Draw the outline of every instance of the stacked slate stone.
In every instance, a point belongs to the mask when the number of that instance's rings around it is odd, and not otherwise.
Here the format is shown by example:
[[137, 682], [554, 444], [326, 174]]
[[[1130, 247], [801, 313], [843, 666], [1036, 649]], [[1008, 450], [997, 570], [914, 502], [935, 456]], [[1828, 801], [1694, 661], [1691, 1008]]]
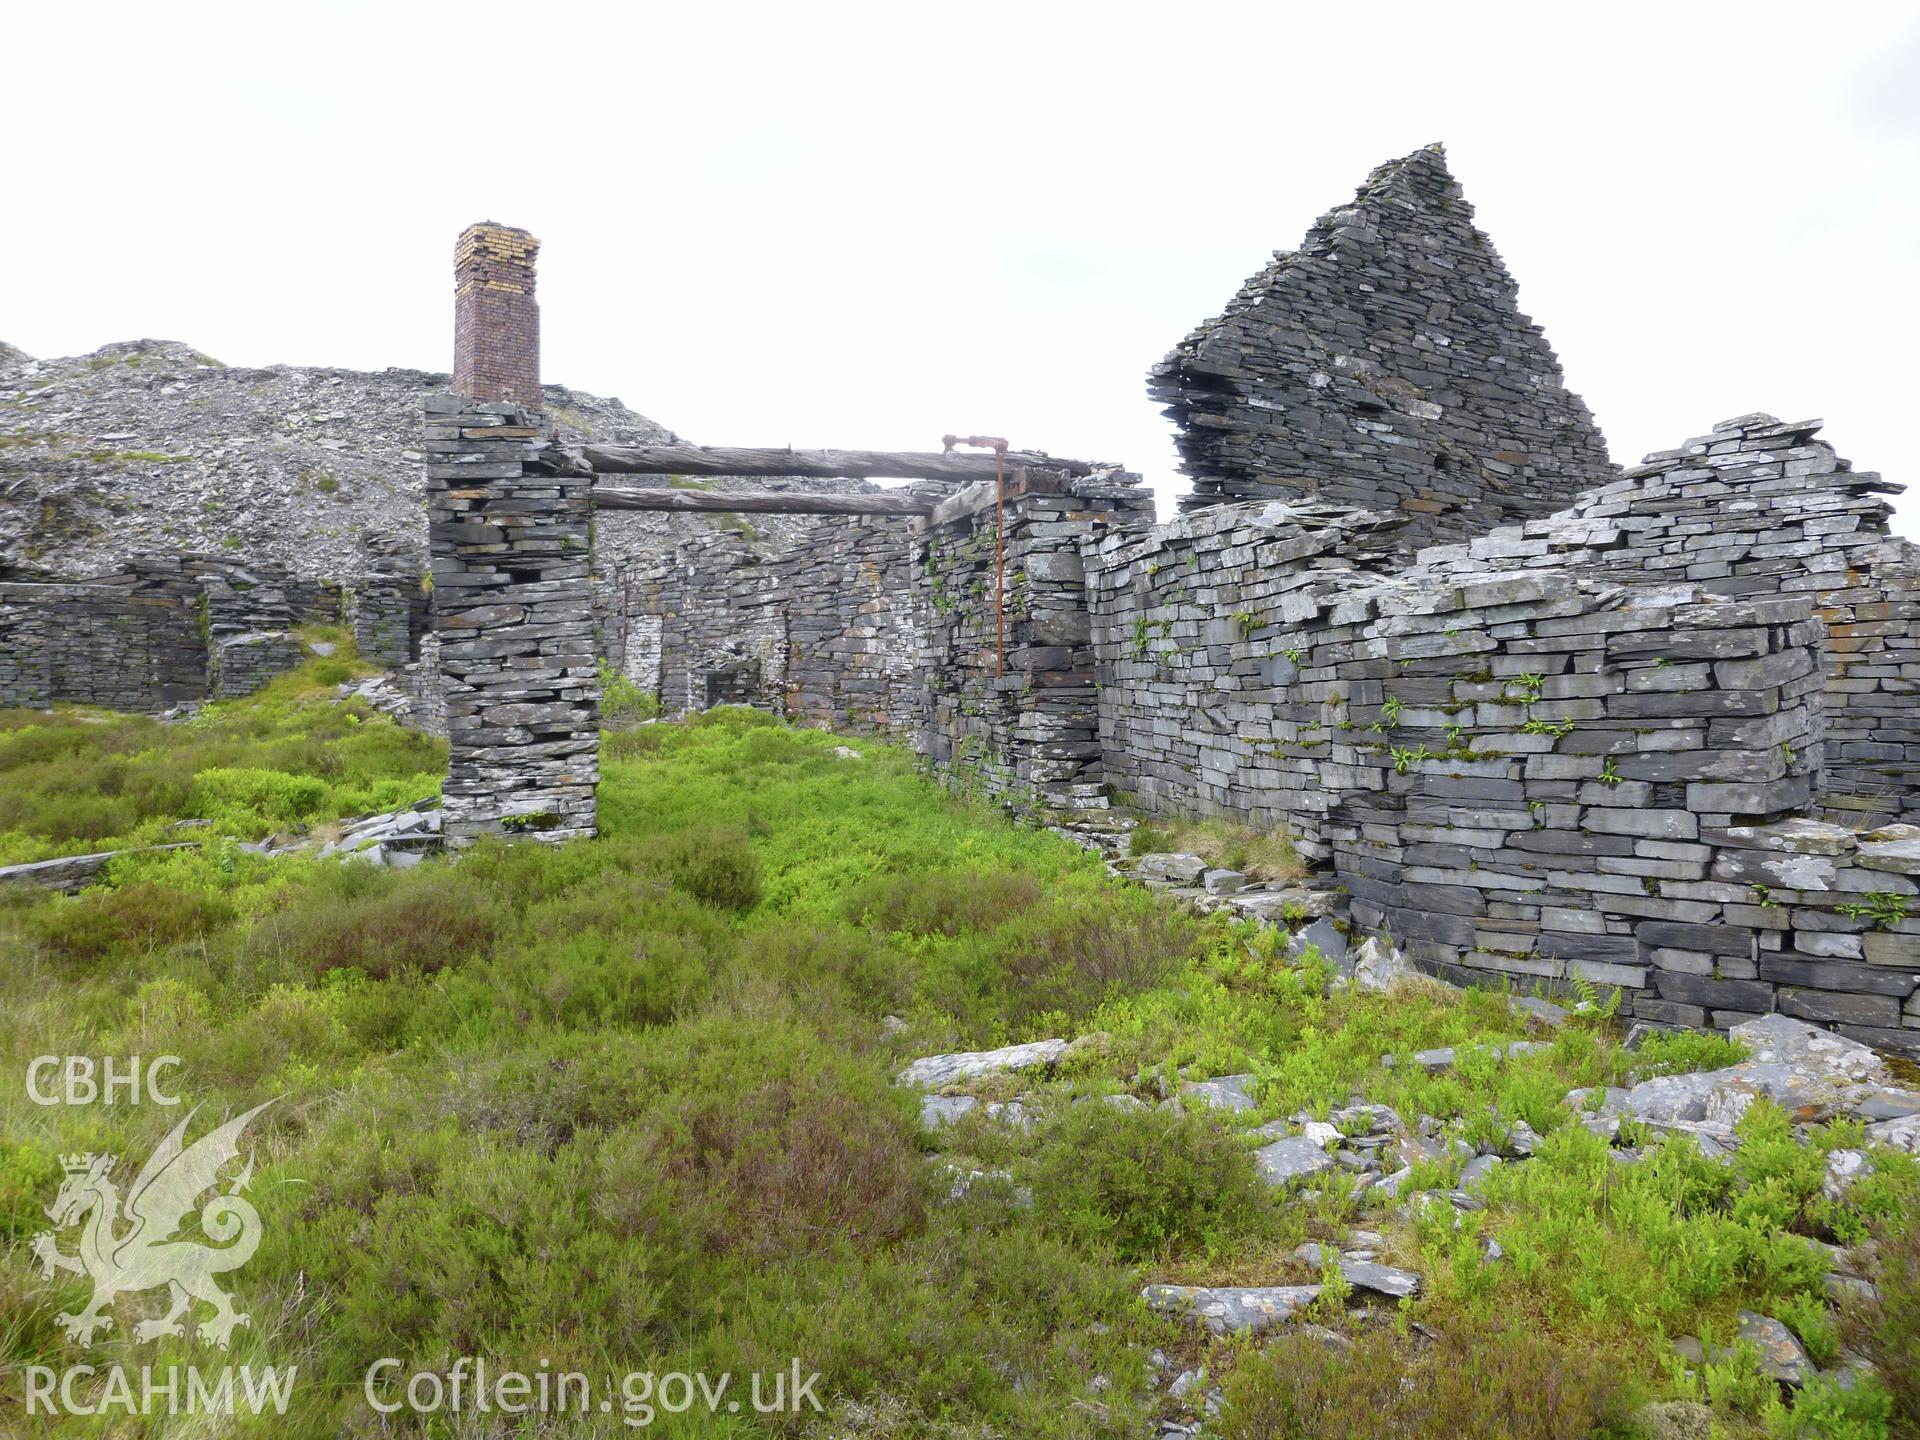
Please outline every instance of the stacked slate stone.
[[798, 721], [861, 733], [910, 728], [917, 705], [919, 642], [913, 616], [909, 527], [896, 517], [832, 517], [816, 527], [805, 544], [780, 557], [772, 566], [784, 614], [787, 658], [783, 713]]
[[1524, 983], [1617, 985], [1627, 990], [1626, 1013], [1661, 1024], [1721, 1026], [1773, 1009], [1834, 1024], [1870, 1043], [1920, 1054], [1920, 828], [1897, 826], [1860, 835], [1803, 817], [1822, 767], [1824, 627], [1803, 595], [1728, 602], [1689, 585], [1631, 588], [1573, 570], [1381, 577], [1359, 550], [1369, 516], [1330, 514], [1286, 521], [1245, 506], [1188, 516], [1148, 536], [1114, 534], [1086, 545], [1106, 766], [1117, 789], [1155, 813], [1223, 815], [1287, 832], [1349, 890], [1356, 925], [1387, 932], [1427, 969], [1464, 982], [1502, 972]]
[[[703, 710], [717, 704], [750, 704], [774, 709], [782, 688], [786, 658], [785, 636], [766, 559], [747, 536], [729, 529], [690, 536], [676, 547], [653, 582], [641, 588], [642, 603], [657, 607], [658, 656], [654, 663], [664, 713], [674, 715]], [[631, 674], [637, 657], [629, 653], [626, 670]]]
[[692, 535], [649, 565], [626, 566], [595, 589], [603, 655], [612, 667], [661, 700], [663, 713], [673, 716], [724, 703], [756, 705], [800, 722], [857, 732], [909, 729], [917, 709], [919, 640], [913, 623], [907, 529], [902, 520], [883, 517], [832, 517], [816, 523], [803, 544], [772, 556], [738, 532], [727, 530]]
[[1284, 252], [1243, 287], [1222, 316], [1202, 326], [1150, 373], [1149, 392], [1176, 424], [1183, 467], [1195, 483], [1182, 508], [1239, 500], [1311, 497], [1346, 506], [1406, 512], [1411, 543], [1470, 536], [1503, 521], [1547, 514], [1615, 473], [1585, 403], [1565, 389], [1559, 365], [1540, 328], [1517, 310], [1515, 285], [1446, 167], [1443, 150], [1434, 145], [1376, 169], [1351, 203], [1320, 218], [1297, 252]]
[[450, 752], [444, 807], [446, 843], [459, 848], [487, 835], [524, 835], [556, 841], [594, 834], [598, 752], [598, 685], [589, 578], [592, 475], [564, 472], [526, 413], [514, 405], [438, 395], [427, 402], [428, 507], [434, 593], [433, 626], [439, 640]]
[[203, 594], [208, 654], [207, 693], [219, 698], [253, 694], [275, 676], [297, 666], [303, 658], [302, 646], [291, 632], [292, 617], [284, 568], [268, 565], [247, 566], [233, 561], [201, 556], [187, 558], [186, 571], [199, 579]]
[[341, 623], [345, 612], [346, 599], [344, 588], [337, 584], [290, 576], [286, 585], [289, 608], [294, 623], [334, 625]]
[[7, 584], [0, 621], [0, 704], [79, 703], [132, 712], [157, 711], [205, 697], [249, 694], [302, 659], [301, 647], [289, 631], [291, 616], [282, 573], [277, 567], [250, 567], [220, 556], [185, 554], [131, 556], [124, 572], [79, 583]]
[[418, 656], [419, 638], [430, 625], [430, 607], [420, 581], [418, 556], [406, 551], [387, 551], [372, 558], [369, 574], [353, 597], [353, 624], [356, 646], [362, 659], [390, 670], [399, 670]]
[[657, 554], [644, 564], [612, 565], [597, 568], [594, 590], [594, 609], [601, 656], [611, 670], [632, 682], [643, 693], [664, 701], [662, 682], [662, 654], [668, 618], [664, 597], [672, 587], [672, 566], [668, 557]]
[[1286, 829], [1308, 859], [1325, 859], [1331, 852], [1318, 833], [1318, 819], [1338, 801], [1351, 774], [1310, 763], [1324, 757], [1327, 737], [1317, 703], [1304, 704], [1297, 689], [1304, 630], [1340, 590], [1376, 584], [1394, 561], [1395, 539], [1405, 517], [1309, 503], [1278, 501], [1207, 507], [1150, 531], [1116, 530], [1085, 543], [1087, 598], [1100, 679], [1099, 736], [1109, 784], [1130, 802], [1157, 813], [1226, 817], [1264, 829]]
[[1085, 574], [1079, 541], [1117, 526], [1139, 529], [1151, 521], [1151, 496], [1140, 489], [1138, 476], [1112, 469], [1076, 479], [1057, 471], [1020, 471], [1008, 480], [1004, 527], [1005, 669], [1000, 673], [995, 597], [996, 506], [993, 483], [974, 486], [950, 500], [952, 514], [914, 522], [914, 598], [923, 648], [918, 747], [965, 787], [1018, 802], [1057, 809], [1095, 809], [1107, 804]]
[[1920, 691], [1920, 549], [1890, 535], [1891, 507], [1883, 497], [1904, 488], [1853, 468], [1816, 436], [1820, 421], [1786, 422], [1758, 413], [1726, 420], [1678, 449], [1655, 453], [1616, 482], [1587, 493], [1568, 509], [1544, 520], [1503, 528], [1463, 545], [1435, 547], [1419, 555], [1422, 569], [1440, 575], [1488, 569], [1571, 568], [1635, 583], [1676, 580], [1733, 598], [1790, 595], [1812, 597], [1826, 626], [1826, 768], [1821, 778], [1822, 806], [1835, 817], [1862, 822], [1895, 818], [1920, 808], [1920, 719], [1912, 700]]
[[49, 611], [44, 602], [46, 586], [0, 582], [0, 708], [47, 708], [53, 701], [47, 649]]
[[130, 592], [118, 613], [119, 643], [105, 646], [106, 654], [123, 650], [127, 669], [125, 695], [138, 693], [133, 674], [143, 671], [148, 699], [145, 704], [123, 704], [97, 697], [93, 702], [117, 709], [162, 709], [208, 695], [209, 657], [207, 608], [199, 569], [207, 557], [189, 554], [175, 555], [156, 554], [130, 558], [127, 568]]
[[394, 684], [405, 698], [404, 708], [391, 712], [401, 724], [444, 739], [447, 734], [446, 698], [441, 674], [440, 643], [437, 634], [430, 632], [422, 637], [419, 658], [393, 673]]
[[131, 712], [155, 712], [208, 694], [208, 651], [202, 628], [202, 594], [197, 580], [185, 573], [180, 557], [131, 560], [128, 571], [78, 584], [7, 584], [5, 605], [13, 614], [8, 633], [19, 636], [21, 653], [14, 655], [12, 640], [0, 636], [15, 689], [0, 694], [19, 694], [21, 704], [77, 703]]
[[1303, 680], [1323, 688], [1333, 766], [1364, 772], [1322, 826], [1362, 927], [1389, 929], [1411, 955], [1452, 978], [1491, 971], [1551, 981], [1576, 977], [1636, 992], [1627, 1009], [1642, 1018], [1666, 1021], [1769, 1010], [1740, 986], [1753, 972], [1724, 953], [1737, 942], [1744, 956], [1761, 942], [1753, 929], [1708, 941], [1704, 932], [1720, 919], [1710, 879], [1713, 832], [1789, 814], [1807, 801], [1819, 762], [1818, 628], [1803, 601], [1714, 604], [1558, 577], [1511, 575], [1443, 589], [1411, 581], [1337, 602], [1307, 655]]

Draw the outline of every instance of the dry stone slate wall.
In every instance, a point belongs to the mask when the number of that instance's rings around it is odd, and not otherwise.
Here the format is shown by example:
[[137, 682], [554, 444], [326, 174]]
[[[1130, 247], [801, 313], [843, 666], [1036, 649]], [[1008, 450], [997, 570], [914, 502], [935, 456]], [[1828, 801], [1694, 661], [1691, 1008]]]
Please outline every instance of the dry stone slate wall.
[[661, 701], [663, 713], [676, 715], [722, 703], [758, 704], [800, 722], [859, 732], [909, 728], [914, 713], [920, 640], [913, 618], [906, 523], [891, 517], [831, 517], [816, 524], [804, 542], [771, 556], [750, 538], [729, 529], [690, 536], [654, 564], [622, 567], [600, 586], [596, 596], [604, 654], [612, 667]]
[[1309, 497], [1347, 506], [1405, 512], [1411, 541], [1463, 538], [1506, 520], [1546, 514], [1613, 474], [1602, 437], [1584, 403], [1565, 388], [1560, 367], [1541, 330], [1517, 309], [1516, 287], [1448, 170], [1442, 149], [1434, 145], [1375, 169], [1352, 203], [1323, 215], [1296, 252], [1284, 252], [1248, 281], [1221, 316], [1204, 324], [1151, 372], [1148, 391], [1178, 426], [1177, 443], [1193, 488], [1183, 509], [1236, 500]]
[[1422, 566], [1439, 571], [1573, 568], [1636, 583], [1683, 582], [1732, 599], [1791, 594], [1811, 599], [1826, 628], [1824, 655], [1828, 736], [1821, 804], [1837, 818], [1885, 821], [1920, 809], [1920, 719], [1913, 702], [1920, 693], [1920, 642], [1913, 625], [1920, 612], [1920, 549], [1890, 533], [1891, 508], [1885, 496], [1902, 488], [1853, 467], [1817, 436], [1819, 421], [1787, 422], [1756, 413], [1728, 420], [1674, 450], [1655, 453], [1614, 483], [1593, 490], [1556, 515], [1421, 554]]
[[418, 657], [421, 638], [431, 626], [430, 604], [420, 576], [421, 558], [406, 552], [389, 552], [375, 556], [369, 563], [367, 576], [350, 597], [355, 645], [362, 659], [389, 669], [399, 669]]
[[592, 477], [556, 463], [529, 413], [509, 404], [445, 396], [429, 400], [425, 426], [435, 633], [438, 639], [450, 757], [443, 801], [444, 831], [449, 846], [465, 846], [484, 836], [522, 834], [553, 841], [595, 833], [599, 695], [589, 576]]
[[[1812, 514], [1710, 560], [1699, 543], [1655, 541], [1685, 511], [1662, 486], [1650, 498], [1614, 485], [1612, 514], [1536, 523], [1465, 546], [1430, 549], [1411, 570], [1390, 562], [1393, 516], [1287, 503], [1211, 507], [1160, 529], [1091, 535], [1085, 545], [1105, 764], [1114, 789], [1151, 813], [1224, 816], [1287, 832], [1348, 889], [1355, 924], [1388, 932], [1428, 969], [1460, 980], [1504, 973], [1523, 983], [1620, 985], [1630, 1014], [1661, 1023], [1720, 1026], [1776, 1008], [1888, 1047], [1920, 1053], [1919, 828], [1866, 830], [1820, 823], [1831, 745], [1882, 723], [1848, 713], [1860, 691], [1835, 688], [1833, 583], [1848, 579], [1846, 545], [1886, 545], [1853, 529], [1854, 477], [1835, 479], [1841, 499], [1796, 489]], [[1787, 443], [1776, 423], [1750, 419], [1716, 432], [1725, 448], [1712, 503], [1741, 515], [1747, 491], [1784, 477], [1768, 467], [1825, 458], [1755, 460], [1756, 446]], [[1892, 621], [1873, 641], [1890, 655], [1911, 629]], [[1657, 554], [1714, 568], [1649, 567]], [[1622, 553], [1619, 535], [1644, 537], [1641, 554]]]
[[1000, 672], [994, 585], [997, 523], [991, 482], [955, 498], [963, 512], [938, 523], [917, 522], [912, 558], [914, 594], [923, 644], [918, 705], [918, 743], [937, 765], [979, 792], [1064, 808], [1099, 808], [1108, 804], [1082, 540], [1114, 526], [1138, 527], [1151, 519], [1151, 498], [1131, 473], [1110, 469], [1086, 478], [1035, 469], [1009, 478], [1004, 515], [1004, 579], [1005, 669]]
[[301, 659], [298, 645], [288, 633], [290, 617], [282, 573], [272, 567], [249, 567], [221, 557], [185, 554], [132, 557], [124, 572], [79, 583], [6, 583], [0, 612], [0, 705], [90, 704], [125, 711], [158, 711], [186, 701], [250, 692]]
[[51, 615], [44, 592], [50, 587], [0, 582], [0, 707], [44, 708], [53, 703], [46, 636]]
[[653, 596], [662, 620], [658, 669], [663, 711], [677, 715], [725, 703], [761, 703], [771, 706], [784, 667], [784, 638], [772, 600], [772, 583], [764, 557], [746, 537], [731, 530], [691, 537], [678, 546]]

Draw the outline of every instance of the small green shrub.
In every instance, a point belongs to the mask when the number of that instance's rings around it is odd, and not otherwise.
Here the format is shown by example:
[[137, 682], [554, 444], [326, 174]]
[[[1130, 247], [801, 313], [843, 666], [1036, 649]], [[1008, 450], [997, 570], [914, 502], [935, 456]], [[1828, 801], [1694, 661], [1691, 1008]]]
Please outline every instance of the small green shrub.
[[847, 902], [847, 917], [875, 926], [883, 932], [950, 937], [991, 930], [1040, 903], [1044, 894], [1037, 878], [1030, 873], [971, 869], [954, 872], [944, 871], [878, 876], [853, 890]]
[[1920, 1438], [1920, 1213], [1909, 1196], [1908, 1204], [1877, 1227], [1878, 1255], [1876, 1282], [1879, 1294], [1878, 1303], [1851, 1310], [1846, 1317], [1848, 1337], [1873, 1362], [1891, 1401], [1892, 1434], [1903, 1440]]
[[673, 883], [699, 900], [722, 909], [746, 911], [759, 904], [762, 892], [762, 866], [757, 852], [741, 832], [718, 827], [701, 827], [669, 838], [662, 848], [662, 858]]
[[361, 866], [337, 866], [335, 875], [325, 877], [281, 911], [258, 921], [244, 942], [250, 961], [269, 966], [269, 972], [290, 977], [308, 977], [351, 968], [378, 980], [409, 972], [427, 974], [489, 954], [502, 924], [492, 904], [467, 877], [445, 866], [397, 875]]
[[657, 719], [662, 712], [658, 696], [644, 691], [630, 678], [616, 671], [604, 659], [598, 668], [601, 691], [601, 718], [604, 725], [615, 729], [640, 721]]
[[1269, 1231], [1276, 1213], [1246, 1145], [1210, 1116], [1157, 1109], [1122, 1108], [1096, 1101], [1073, 1105], [1044, 1128], [1032, 1177], [1036, 1210], [1050, 1224], [1079, 1241], [1108, 1244], [1123, 1260], [1140, 1261], [1170, 1254], [1210, 1250]]
[[1135, 829], [1129, 836], [1128, 845], [1129, 855], [1137, 857], [1143, 855], [1173, 851], [1175, 844], [1175, 837], [1169, 829], [1143, 825]]
[[1749, 1053], [1745, 1045], [1718, 1034], [1687, 1031], [1659, 1032], [1646, 1038], [1637, 1051], [1623, 1054], [1623, 1060], [1635, 1081], [1657, 1077], [1727, 1068], [1745, 1060]]
[[1915, 1432], [1910, 1430], [1892, 1431], [1893, 1403], [1879, 1377], [1852, 1376], [1845, 1382], [1820, 1374], [1796, 1392], [1791, 1411], [1775, 1411], [1769, 1415], [1769, 1433], [1777, 1440], [1888, 1440], [1889, 1435], [1904, 1437]]

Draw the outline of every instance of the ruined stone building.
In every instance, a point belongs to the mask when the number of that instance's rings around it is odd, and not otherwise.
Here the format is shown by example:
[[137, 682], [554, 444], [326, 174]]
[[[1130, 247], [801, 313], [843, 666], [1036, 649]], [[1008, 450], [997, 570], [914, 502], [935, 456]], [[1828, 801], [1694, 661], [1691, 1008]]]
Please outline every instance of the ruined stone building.
[[[891, 521], [845, 522], [869, 538], [853, 571], [828, 563], [817, 583], [711, 552], [675, 557], [680, 583], [753, 617], [752, 632], [663, 599], [642, 603], [649, 645], [697, 660], [728, 633], [765, 657], [755, 702], [821, 723], [905, 732], [953, 781], [1057, 809], [1127, 804], [1150, 814], [1228, 819], [1286, 833], [1347, 895], [1355, 928], [1387, 933], [1425, 967], [1453, 978], [1622, 987], [1626, 1013], [1661, 1024], [1717, 1026], [1778, 1009], [1887, 1047], [1920, 1054], [1920, 832], [1903, 826], [1920, 804], [1918, 551], [1890, 533], [1889, 485], [1837, 456], [1813, 423], [1744, 415], [1621, 473], [1459, 193], [1436, 146], [1384, 166], [1151, 372], [1149, 390], [1175, 421], [1192, 488], [1175, 520], [1158, 526], [1132, 475], [1028, 474], [1003, 506], [949, 503], [904, 536]], [[996, 664], [989, 587], [996, 522], [1003, 523], [1011, 630], [1004, 674]], [[826, 605], [835, 613], [822, 669], [795, 689], [791, 637]], [[876, 670], [900, 677], [898, 705], [862, 709], [846, 702]], [[704, 703], [698, 677], [662, 683], [669, 709]]]
[[[556, 437], [526, 396], [539, 396], [530, 236], [462, 237], [463, 325], [497, 327], [461, 341], [466, 393], [430, 402], [425, 433], [434, 593], [428, 616], [397, 592], [375, 603], [363, 647], [407, 655], [451, 737], [448, 837], [593, 832], [600, 665], [626, 676], [674, 715], [724, 702], [762, 706], [797, 721], [906, 739], [955, 785], [1038, 811], [1219, 817], [1286, 834], [1344, 899], [1354, 929], [1385, 934], [1434, 974], [1557, 988], [1619, 987], [1625, 1014], [1663, 1025], [1720, 1026], [1779, 1010], [1894, 1050], [1920, 1052], [1920, 719], [1920, 551], [1890, 533], [1890, 485], [1840, 459], [1813, 421], [1739, 416], [1623, 472], [1616, 466], [1434, 147], [1385, 165], [1160, 364], [1147, 383], [1176, 424], [1192, 491], [1164, 525], [1134, 474], [1027, 454], [997, 482], [922, 482], [913, 514], [838, 515], [768, 545], [744, 527], [699, 530], [652, 554], [606, 551], [591, 500], [611, 501], [606, 475]], [[44, 612], [0, 585], [0, 703], [46, 693], [49, 666], [72, 665], [44, 641]], [[134, 648], [149, 680], [228, 634], [271, 633], [281, 612], [198, 636], [171, 617]], [[114, 632], [132, 597], [208, 585], [164, 572], [127, 577], [75, 635]]]

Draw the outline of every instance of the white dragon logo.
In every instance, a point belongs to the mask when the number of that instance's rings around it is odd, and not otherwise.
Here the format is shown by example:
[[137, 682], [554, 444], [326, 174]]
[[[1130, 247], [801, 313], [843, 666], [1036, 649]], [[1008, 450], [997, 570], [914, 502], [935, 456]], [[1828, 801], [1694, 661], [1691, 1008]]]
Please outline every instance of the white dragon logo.
[[[275, 1101], [269, 1100], [186, 1146], [183, 1138], [195, 1111], [188, 1114], [161, 1142], [133, 1182], [122, 1209], [120, 1194], [109, 1178], [118, 1157], [88, 1154], [61, 1157], [67, 1176], [47, 1214], [56, 1228], [35, 1235], [30, 1245], [48, 1278], [62, 1270], [91, 1277], [95, 1289], [85, 1309], [56, 1316], [56, 1323], [78, 1344], [90, 1346], [95, 1333], [114, 1324], [106, 1309], [114, 1297], [169, 1286], [172, 1306], [164, 1317], [135, 1325], [136, 1342], [186, 1334], [181, 1319], [195, 1298], [213, 1306], [216, 1314], [198, 1325], [196, 1335], [227, 1349], [234, 1327], [249, 1323], [250, 1316], [236, 1311], [213, 1277], [243, 1266], [257, 1248], [262, 1226], [256, 1209], [241, 1195], [252, 1174], [252, 1159], [225, 1193], [213, 1196], [199, 1212], [200, 1229], [215, 1245], [178, 1237], [199, 1196], [215, 1185], [221, 1168], [239, 1156], [238, 1139], [249, 1122]], [[67, 1255], [57, 1248], [57, 1229], [78, 1224], [85, 1218], [77, 1255]]]

